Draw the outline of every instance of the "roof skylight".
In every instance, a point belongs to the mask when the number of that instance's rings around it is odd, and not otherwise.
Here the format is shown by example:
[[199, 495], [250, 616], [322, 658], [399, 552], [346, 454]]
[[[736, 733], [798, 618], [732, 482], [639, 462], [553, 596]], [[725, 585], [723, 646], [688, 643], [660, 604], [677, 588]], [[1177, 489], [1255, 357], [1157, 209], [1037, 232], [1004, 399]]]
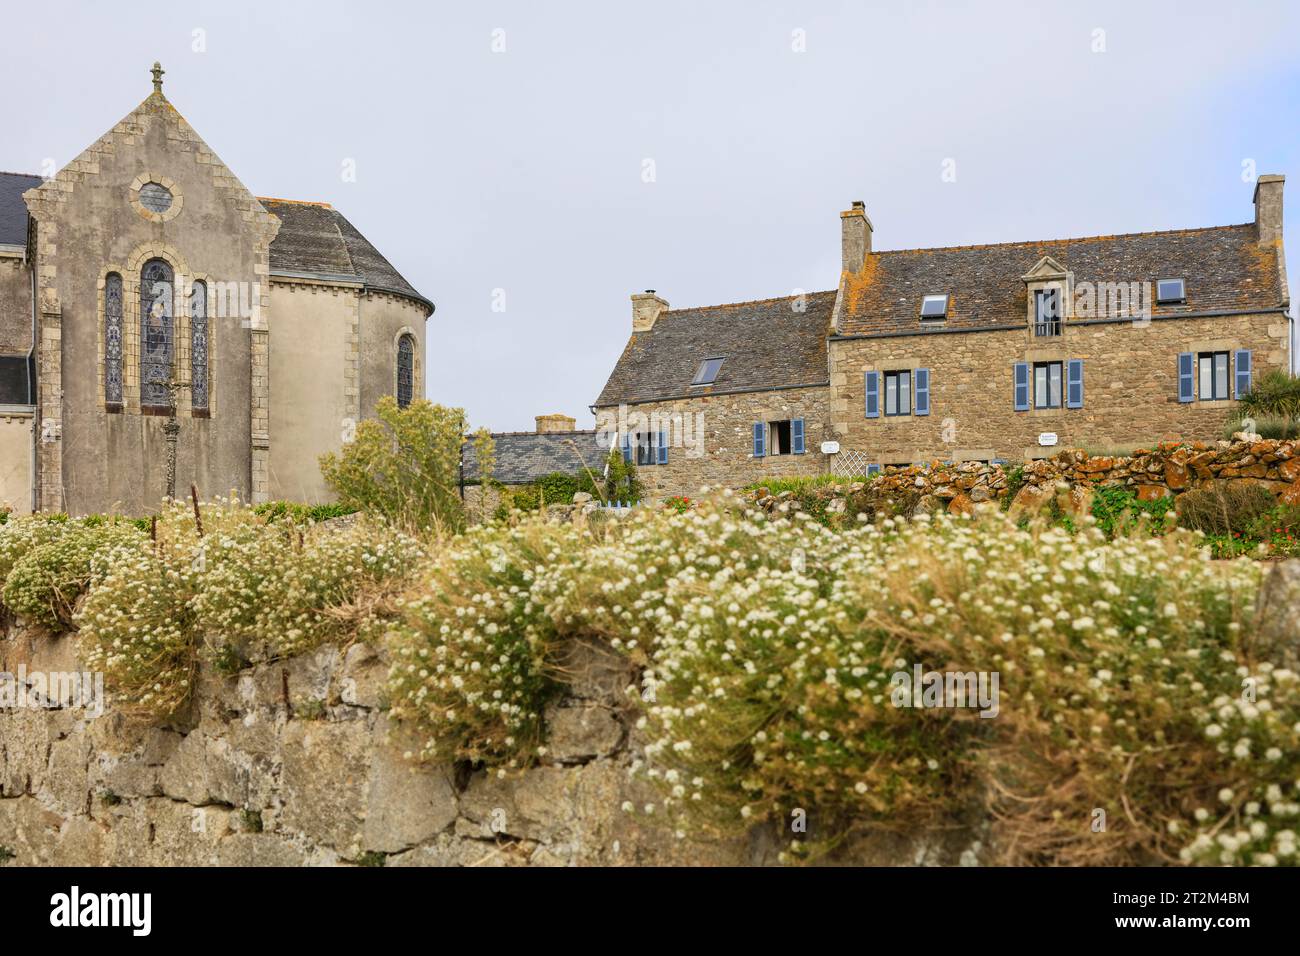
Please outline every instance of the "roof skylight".
[[701, 362], [694, 379], [691, 384], [696, 386], [713, 384], [718, 374], [720, 367], [725, 359], [721, 357], [707, 359]]

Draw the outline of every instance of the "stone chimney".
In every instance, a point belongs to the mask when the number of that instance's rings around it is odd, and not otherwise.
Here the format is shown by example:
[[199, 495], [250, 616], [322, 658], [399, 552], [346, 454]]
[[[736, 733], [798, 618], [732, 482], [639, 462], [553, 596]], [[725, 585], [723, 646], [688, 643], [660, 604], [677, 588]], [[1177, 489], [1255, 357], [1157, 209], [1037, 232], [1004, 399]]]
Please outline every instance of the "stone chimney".
[[1283, 220], [1283, 189], [1285, 176], [1265, 173], [1257, 178], [1254, 195], [1255, 217], [1260, 244], [1271, 245], [1281, 240]]
[[863, 201], [854, 201], [850, 209], [841, 213], [842, 227], [842, 272], [856, 273], [861, 271], [867, 255], [871, 252], [873, 227], [865, 212], [865, 207]]
[[1258, 241], [1261, 245], [1276, 248], [1278, 277], [1285, 307], [1289, 307], [1289, 292], [1283, 248], [1283, 191], [1285, 176], [1275, 174], [1265, 174], [1258, 177], [1254, 192], [1255, 220], [1257, 228]]
[[535, 417], [537, 433], [559, 433], [575, 431], [576, 425], [575, 418], [558, 413], [556, 414], [540, 415]]
[[633, 332], [645, 332], [650, 330], [661, 313], [669, 308], [669, 303], [657, 295], [651, 288], [643, 293], [633, 294], [631, 298], [633, 307]]

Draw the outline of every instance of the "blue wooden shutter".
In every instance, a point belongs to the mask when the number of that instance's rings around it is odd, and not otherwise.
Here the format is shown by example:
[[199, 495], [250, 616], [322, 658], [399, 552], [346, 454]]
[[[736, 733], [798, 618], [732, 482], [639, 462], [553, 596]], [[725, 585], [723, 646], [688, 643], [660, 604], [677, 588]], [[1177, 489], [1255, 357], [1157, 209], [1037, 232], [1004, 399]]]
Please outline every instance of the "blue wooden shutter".
[[794, 454], [804, 454], [805, 450], [804, 419], [795, 419], [791, 421], [792, 449]]
[[753, 426], [753, 456], [757, 458], [765, 456], [765, 425], [761, 422], [755, 422]]
[[1239, 399], [1244, 397], [1251, 390], [1252, 368], [1252, 350], [1237, 350], [1235, 354], [1235, 387], [1234, 398]]
[[664, 431], [658, 431], [658, 444], [657, 463], [661, 465], [666, 465], [668, 461], [667, 433]]
[[879, 373], [875, 371], [866, 371], [865, 376], [865, 418], [879, 418]]
[[1029, 364], [1024, 362], [1014, 363], [1013, 371], [1014, 389], [1014, 411], [1024, 411], [1029, 409], [1030, 392], [1029, 383]]
[[930, 370], [926, 368], [919, 368], [914, 370], [915, 396], [913, 408], [913, 415], [930, 415]]
[[1082, 408], [1084, 403], [1083, 360], [1071, 359], [1067, 365], [1067, 400], [1066, 404], [1068, 408]]
[[1179, 353], [1178, 358], [1178, 399], [1180, 403], [1188, 403], [1194, 401], [1195, 389], [1195, 377], [1194, 373], [1195, 363], [1193, 353]]
[[880, 474], [881, 470], [881, 464], [868, 464], [867, 469], [867, 475], [870, 476]]
[[622, 450], [625, 463], [631, 463], [632, 459], [631, 442], [631, 438], [630, 433], [624, 433], [622, 445]]

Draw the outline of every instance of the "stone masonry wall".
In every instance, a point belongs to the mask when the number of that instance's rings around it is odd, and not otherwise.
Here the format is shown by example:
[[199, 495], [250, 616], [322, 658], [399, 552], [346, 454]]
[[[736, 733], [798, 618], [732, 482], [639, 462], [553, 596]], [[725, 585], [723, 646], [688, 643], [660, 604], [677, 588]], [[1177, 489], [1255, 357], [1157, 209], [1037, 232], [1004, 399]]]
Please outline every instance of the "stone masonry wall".
[[[637, 469], [650, 497], [696, 496], [702, 487], [738, 487], [767, 478], [822, 474], [828, 470], [828, 457], [820, 452], [820, 443], [833, 437], [830, 432], [829, 394], [826, 388], [804, 388], [784, 390], [702, 396], [695, 398], [626, 406], [626, 414], [643, 416], [642, 421], [659, 421], [658, 428], [669, 432], [669, 456], [667, 465], [642, 466]], [[753, 455], [753, 423], [801, 419], [805, 422], [805, 453], [801, 455], [768, 455], [756, 459]], [[686, 423], [681, 430], [699, 448], [700, 432], [697, 422], [702, 423], [703, 453], [696, 456], [676, 438], [679, 419]], [[627, 430], [637, 431], [636, 420], [631, 420]], [[599, 414], [612, 413], [614, 409], [597, 409]]]
[[[1287, 368], [1287, 324], [1283, 314], [1260, 314], [1195, 319], [1091, 325], [1067, 323], [1060, 338], [1034, 338], [1030, 330], [926, 334], [885, 338], [834, 340], [830, 341], [832, 429], [846, 451], [859, 451], [881, 464], [908, 464], [931, 460], [1024, 460], [1051, 456], [1055, 450], [1037, 445], [1040, 433], [1056, 432], [1061, 446], [1081, 447], [1153, 442], [1166, 438], [1218, 440], [1235, 400], [1178, 403], [1177, 354], [1185, 352], [1253, 350], [1254, 380], [1273, 368]], [[1084, 407], [1014, 411], [1013, 364], [1082, 359], [1084, 364]], [[930, 415], [884, 417], [867, 419], [864, 413], [864, 371], [930, 368]]]
[[[775, 835], [759, 831], [732, 841], [679, 840], [650, 819], [622, 811], [624, 800], [640, 805], [652, 795], [627, 772], [639, 744], [620, 692], [632, 678], [622, 657], [574, 644], [563, 664], [570, 681], [568, 695], [548, 710], [548, 754], [541, 765], [502, 776], [466, 766], [416, 767], [404, 759], [400, 734], [392, 740], [382, 701], [386, 664], [376, 651], [357, 643], [349, 648], [326, 647], [291, 660], [259, 663], [233, 677], [203, 669], [190, 716], [165, 727], [129, 723], [110, 706], [97, 718], [78, 710], [0, 709], [0, 864], [19, 865], [494, 865], [768, 864], [777, 861]], [[951, 863], [975, 858], [971, 831], [951, 831], [909, 838], [880, 832], [841, 849], [836, 859], [862, 863]], [[76, 636], [44, 637], [12, 622], [0, 643], [0, 670], [9, 674], [76, 670]]]

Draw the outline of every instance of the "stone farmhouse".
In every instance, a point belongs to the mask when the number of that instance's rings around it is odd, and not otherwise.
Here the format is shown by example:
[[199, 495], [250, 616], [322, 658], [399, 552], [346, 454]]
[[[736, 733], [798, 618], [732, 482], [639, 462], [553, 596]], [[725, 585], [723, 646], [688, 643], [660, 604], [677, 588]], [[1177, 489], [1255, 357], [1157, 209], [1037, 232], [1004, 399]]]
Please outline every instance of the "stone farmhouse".
[[339, 448], [385, 394], [407, 403], [423, 394], [426, 321], [434, 305], [413, 288], [356, 228], [329, 204], [255, 197], [229, 170], [162, 93], [162, 69], [155, 63], [153, 90], [143, 102], [52, 178], [0, 173], [0, 503], [18, 510], [146, 513], [164, 497], [169, 444], [175, 445], [175, 487], [183, 495], [192, 481], [206, 497], [236, 492], [243, 500], [327, 500], [317, 461], [319, 454]]
[[1063, 448], [1150, 443], [1165, 438], [1218, 439], [1240, 395], [1267, 370], [1291, 368], [1291, 329], [1282, 235], [1283, 176], [1264, 175], [1254, 185], [1254, 221], [1236, 225], [1122, 235], [942, 248], [876, 251], [872, 224], [861, 202], [841, 214], [842, 272], [837, 290], [709, 307], [676, 309], [652, 290], [632, 296], [632, 334], [594, 405], [599, 436], [615, 435], [656, 494], [693, 493], [703, 485], [740, 485], [777, 476], [870, 473], [885, 467], [940, 461], [1014, 462], [1047, 458]]

